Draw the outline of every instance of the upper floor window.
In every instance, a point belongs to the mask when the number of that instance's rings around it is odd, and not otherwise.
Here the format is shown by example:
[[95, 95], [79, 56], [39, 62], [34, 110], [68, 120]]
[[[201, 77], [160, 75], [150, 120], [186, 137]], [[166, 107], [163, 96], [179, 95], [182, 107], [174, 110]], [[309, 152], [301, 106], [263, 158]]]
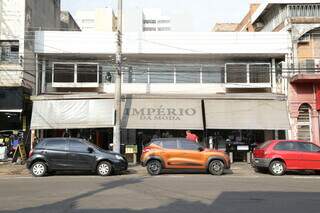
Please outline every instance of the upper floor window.
[[1, 63], [19, 63], [19, 41], [0, 41], [0, 59]]
[[143, 23], [146, 24], [155, 24], [156, 22], [156, 20], [144, 20]]
[[270, 64], [266, 63], [249, 63], [251, 64], [243, 63], [229, 63], [225, 65], [226, 81], [226, 83], [240, 83], [244, 84], [265, 83], [270, 83], [271, 81], [271, 69]]
[[[53, 87], [68, 87], [67, 83], [71, 83], [76, 84], [75, 86], [82, 84], [83, 85], [80, 87], [96, 87], [99, 82], [99, 65], [95, 63], [68, 63], [70, 62], [63, 63], [59, 62], [57, 63], [53, 63], [52, 68], [53, 72], [52, 73], [52, 79]], [[94, 83], [94, 85], [89, 85], [88, 83]], [[87, 83], [87, 85], [85, 85], [82, 83]], [[61, 85], [59, 83], [65, 83]]]

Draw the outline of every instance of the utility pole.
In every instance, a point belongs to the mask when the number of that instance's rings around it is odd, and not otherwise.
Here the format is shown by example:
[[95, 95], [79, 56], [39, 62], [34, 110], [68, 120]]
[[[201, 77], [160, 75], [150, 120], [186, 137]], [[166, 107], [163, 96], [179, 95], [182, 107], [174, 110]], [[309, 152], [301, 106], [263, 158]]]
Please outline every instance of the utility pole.
[[115, 123], [113, 135], [113, 151], [120, 153], [121, 135], [121, 85], [122, 63], [122, 0], [118, 0], [118, 9], [117, 30], [117, 39], [116, 66], [116, 71], [115, 76], [116, 74], [115, 83], [115, 98], [114, 96], [115, 105], [114, 103], [115, 109]]

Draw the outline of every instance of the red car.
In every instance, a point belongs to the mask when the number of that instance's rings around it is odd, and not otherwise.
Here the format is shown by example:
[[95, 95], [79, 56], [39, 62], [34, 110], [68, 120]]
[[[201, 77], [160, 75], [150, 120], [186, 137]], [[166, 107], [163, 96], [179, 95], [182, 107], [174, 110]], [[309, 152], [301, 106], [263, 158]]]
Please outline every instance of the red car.
[[270, 173], [277, 176], [284, 175], [287, 170], [316, 170], [316, 172], [320, 172], [320, 148], [319, 146], [309, 142], [293, 140], [272, 140], [264, 143], [255, 148], [253, 155], [253, 166], [259, 171], [269, 169]]

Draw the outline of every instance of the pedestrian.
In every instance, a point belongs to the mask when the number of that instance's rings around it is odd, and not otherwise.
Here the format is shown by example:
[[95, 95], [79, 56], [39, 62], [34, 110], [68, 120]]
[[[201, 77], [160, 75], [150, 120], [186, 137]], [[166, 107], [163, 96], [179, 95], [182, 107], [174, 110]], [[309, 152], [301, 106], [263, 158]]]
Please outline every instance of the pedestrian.
[[198, 142], [198, 137], [195, 133], [194, 135], [190, 130], [187, 130], [186, 133], [186, 139], [191, 141], [196, 142], [198, 143], [199, 141]]

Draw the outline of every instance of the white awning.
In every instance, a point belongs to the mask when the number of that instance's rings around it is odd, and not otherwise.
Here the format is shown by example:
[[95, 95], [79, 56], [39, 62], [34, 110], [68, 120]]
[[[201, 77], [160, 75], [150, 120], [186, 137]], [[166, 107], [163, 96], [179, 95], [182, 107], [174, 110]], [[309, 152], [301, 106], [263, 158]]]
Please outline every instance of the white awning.
[[241, 129], [264, 130], [284, 130], [290, 128], [288, 116], [287, 106], [285, 101], [281, 100], [206, 100], [205, 103], [206, 125], [206, 129]]
[[180, 129], [185, 130], [189, 129], [194, 130], [203, 130], [203, 125], [201, 100], [180, 99], [127, 99], [122, 105], [122, 128], [133, 129]]
[[60, 129], [91, 128], [100, 128], [113, 127], [114, 123], [114, 103], [113, 99], [86, 99], [84, 100], [48, 100], [34, 101], [33, 106], [31, 124], [31, 129]]

